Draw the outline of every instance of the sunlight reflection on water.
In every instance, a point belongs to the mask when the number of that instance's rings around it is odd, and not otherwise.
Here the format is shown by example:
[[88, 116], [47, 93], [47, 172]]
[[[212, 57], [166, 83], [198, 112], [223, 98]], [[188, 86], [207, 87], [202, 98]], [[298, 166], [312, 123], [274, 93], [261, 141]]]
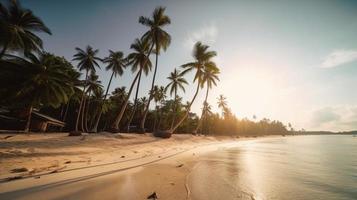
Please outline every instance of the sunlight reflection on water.
[[357, 199], [357, 139], [351, 136], [331, 136], [305, 136], [287, 137], [259, 140], [247, 143], [238, 147], [221, 150], [205, 156], [197, 165], [191, 175], [191, 183], [193, 199], [251, 199], [260, 200], [275, 199], [279, 200], [286, 199], [298, 200], [303, 199], [310, 199], [353, 200]]

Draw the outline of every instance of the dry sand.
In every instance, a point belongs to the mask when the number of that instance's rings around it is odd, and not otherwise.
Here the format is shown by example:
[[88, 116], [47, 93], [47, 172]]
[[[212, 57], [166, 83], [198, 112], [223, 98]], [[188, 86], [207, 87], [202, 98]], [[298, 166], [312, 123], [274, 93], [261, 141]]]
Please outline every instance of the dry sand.
[[[142, 135], [136, 134], [96, 134], [77, 137], [69, 137], [65, 133], [43, 134], [16, 135], [10, 138], [4, 139], [6, 135], [0, 135], [0, 199], [37, 199], [41, 196], [45, 195], [47, 199], [145, 199], [155, 191], [160, 199], [190, 199], [190, 189], [188, 180], [191, 170], [201, 155], [222, 148], [226, 148], [230, 145], [236, 145], [241, 139], [230, 137], [207, 137], [182, 134], [176, 135], [169, 139], [161, 139], [153, 137], [149, 134]], [[28, 171], [16, 173], [12, 173], [11, 170], [26, 168]], [[8, 181], [9, 177], [17, 177], [22, 179]]]

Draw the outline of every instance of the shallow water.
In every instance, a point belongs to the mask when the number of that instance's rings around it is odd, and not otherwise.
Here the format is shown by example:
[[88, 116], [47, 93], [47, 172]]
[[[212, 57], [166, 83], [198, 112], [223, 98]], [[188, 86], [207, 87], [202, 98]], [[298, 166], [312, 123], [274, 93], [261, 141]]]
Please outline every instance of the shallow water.
[[192, 171], [189, 177], [192, 199], [246, 199], [265, 200], [272, 199], [281, 200], [285, 199], [296, 200], [306, 199], [323, 200], [357, 200], [357, 137], [348, 136], [326, 135], [324, 136], [299, 136], [263, 139], [254, 141], [248, 141], [237, 147], [224, 149], [215, 152], [205, 156], [201, 159]]

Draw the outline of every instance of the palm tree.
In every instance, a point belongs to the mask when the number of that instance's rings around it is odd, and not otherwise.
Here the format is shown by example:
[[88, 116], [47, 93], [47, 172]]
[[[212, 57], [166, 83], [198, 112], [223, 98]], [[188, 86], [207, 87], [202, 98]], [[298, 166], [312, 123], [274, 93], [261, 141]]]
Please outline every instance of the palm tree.
[[32, 54], [28, 54], [28, 59], [29, 60], [14, 56], [6, 60], [0, 60], [0, 64], [2, 71], [0, 74], [1, 83], [7, 90], [6, 96], [1, 96], [1, 101], [8, 102], [16, 102], [23, 104], [22, 107], [25, 107], [28, 112], [28, 116], [25, 128], [25, 132], [29, 131], [32, 109], [41, 106], [50, 106], [56, 108], [62, 104], [68, 102], [69, 99], [74, 92], [74, 86], [72, 82], [73, 80], [68, 70], [62, 63], [56, 61], [57, 58], [53, 55], [45, 52], [41, 52], [38, 57]]
[[205, 70], [211, 70], [215, 71], [216, 69], [218, 72], [218, 68], [216, 65], [211, 59], [215, 56], [216, 56], [216, 52], [214, 51], [208, 51], [209, 46], [205, 45], [200, 42], [198, 42], [194, 45], [193, 56], [195, 60], [192, 62], [182, 65], [182, 68], [186, 69], [181, 73], [185, 74], [193, 70], [195, 70], [196, 71], [193, 82], [197, 82], [197, 86], [196, 91], [193, 97], [185, 114], [182, 118], [170, 131], [170, 133], [173, 133], [184, 121], [187, 117], [189, 113], [191, 107], [196, 98], [200, 88], [204, 87], [204, 74]]
[[168, 85], [166, 86], [165, 90], [171, 89], [170, 90], [170, 94], [171, 96], [174, 95], [173, 114], [173, 116], [170, 128], [171, 130], [173, 127], [173, 125], [175, 121], [176, 116], [177, 112], [176, 114], [177, 96], [177, 90], [180, 88], [184, 93], [185, 91], [184, 84], [188, 84], [187, 82], [181, 73], [175, 68], [173, 72], [171, 72], [169, 77], [166, 78], [170, 80], [170, 81]]
[[92, 93], [98, 93], [99, 90], [103, 90], [103, 86], [101, 85], [101, 81], [98, 80], [98, 75], [97, 75], [93, 72], [92, 71], [88, 78], [87, 85], [87, 91], [84, 93], [87, 93], [89, 98], [87, 99], [86, 97], [84, 100], [83, 107], [82, 109], [84, 114], [82, 116], [82, 128], [84, 124], [84, 128], [87, 132], [89, 130], [88, 127], [88, 115], [90, 102]]
[[94, 72], [96, 71], [96, 67], [100, 68], [100, 67], [97, 61], [101, 61], [100, 57], [95, 56], [98, 54], [99, 50], [97, 49], [93, 50], [92, 46], [87, 46], [85, 51], [77, 47], [75, 49], [77, 52], [74, 56], [73, 60], [79, 61], [78, 65], [76, 66], [78, 67], [80, 71], [85, 70], [86, 72], [85, 78], [85, 82], [83, 87], [81, 100], [80, 103], [76, 120], [75, 128], [75, 132], [78, 132], [78, 128], [79, 118], [81, 114], [82, 107], [84, 107], [82, 104], [84, 103], [85, 95], [85, 91], [88, 79], [88, 76], [89, 72]]
[[[141, 16], [139, 19], [139, 23], [140, 23], [149, 28], [149, 29], [143, 36], [143, 38], [149, 41], [153, 45], [155, 45], [155, 67], [151, 87], [151, 91], [154, 87], [155, 83], [158, 64], [158, 56], [162, 48], [165, 52], [171, 41], [171, 36], [164, 30], [162, 28], [170, 24], [171, 22], [170, 18], [164, 14], [166, 8], [162, 7], [157, 7], [154, 11], [151, 18]], [[145, 132], [145, 123], [147, 114], [148, 114], [150, 103], [153, 97], [149, 95], [149, 99], [148, 101], [143, 115], [141, 120], [140, 127], [142, 132]]]
[[119, 124], [122, 118], [128, 104], [131, 93], [135, 84], [142, 72], [143, 70], [146, 75], [147, 75], [151, 69], [152, 65], [151, 60], [150, 62], [148, 51], [150, 51], [148, 42], [142, 39], [140, 40], [138, 39], [137, 38], [131, 46], [131, 50], [133, 48], [134, 52], [128, 55], [128, 65], [132, 65], [132, 69], [131, 69], [133, 73], [137, 71], [137, 73], [129, 89], [128, 94], [120, 111], [116, 117], [112, 125], [112, 131], [116, 131], [115, 132], [119, 130]]
[[23, 50], [24, 55], [28, 55], [32, 50], [39, 52], [42, 48], [42, 40], [34, 32], [43, 32], [51, 35], [51, 31], [45, 25], [42, 20], [33, 14], [31, 10], [26, 9], [22, 8], [18, 1], [14, 0], [10, 0], [8, 8], [0, 2], [0, 46], [2, 46], [2, 49], [0, 53], [0, 58], [4, 56], [4, 55], [8, 49], [15, 50]]
[[224, 95], [219, 95], [218, 99], [217, 97], [218, 103], [217, 101], [218, 107], [222, 109], [222, 118], [224, 115], [224, 113], [227, 107], [227, 104], [226, 97], [222, 96]]
[[[106, 63], [108, 64], [106, 68], [107, 71], [111, 70], [112, 72], [107, 88], [105, 94], [103, 98], [103, 104], [108, 94], [109, 90], [113, 77], [114, 76], [116, 77], [117, 75], [121, 76], [123, 73], [123, 71], [126, 67], [127, 61], [126, 63], [126, 58], [124, 58], [124, 56], [123, 52], [119, 51], [115, 52], [109, 49], [110, 55], [104, 59], [104, 63]], [[101, 110], [100, 108], [99, 113], [94, 126], [92, 130], [93, 132], [97, 132], [98, 126], [101, 118], [102, 112], [102, 108]]]
[[205, 112], [207, 108], [204, 107], [207, 105], [208, 105], [207, 99], [210, 88], [217, 85], [215, 81], [219, 81], [218, 74], [220, 73], [218, 69], [216, 69], [206, 68], [204, 71], [203, 78], [203, 82], [207, 83], [206, 84], [206, 89], [207, 87], [205, 99], [203, 103], [203, 106], [201, 116], [199, 120], [196, 128], [194, 132], [196, 134], [198, 130], [202, 124], [202, 120], [206, 113], [207, 112]]

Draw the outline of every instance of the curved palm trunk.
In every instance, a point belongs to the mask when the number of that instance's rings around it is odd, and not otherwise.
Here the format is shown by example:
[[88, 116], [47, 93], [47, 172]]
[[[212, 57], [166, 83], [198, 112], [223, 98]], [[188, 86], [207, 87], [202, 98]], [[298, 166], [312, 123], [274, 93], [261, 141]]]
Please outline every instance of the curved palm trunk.
[[173, 113], [173, 118], [171, 124], [170, 129], [172, 129], [175, 121], [176, 119], [177, 110], [176, 112], [177, 106], [177, 104], [176, 106], [177, 102], [177, 89], [175, 89], [175, 96], [174, 100]]
[[137, 85], [136, 92], [134, 100], [134, 107], [132, 112], [129, 118], [127, 125], [127, 132], [131, 131], [129, 129], [129, 128], [134, 116], [136, 112], [137, 106], [137, 102], [138, 94], [140, 86], [141, 78], [142, 73], [140, 71], [140, 73]]
[[199, 91], [200, 81], [198, 81], [197, 86], [197, 88], [194, 96], [189, 105], [185, 114], [181, 119], [170, 131], [172, 133], [182, 124], [187, 117], [190, 111], [190, 109], [192, 105], [196, 98]]
[[207, 100], [209, 91], [209, 87], [207, 85], [207, 89], [205, 99], [203, 105], [203, 107], [200, 119], [199, 120], [196, 128], [194, 132], [194, 134], [196, 134], [201, 126], [203, 121], [203, 117], [206, 115], [205, 108], [206, 110], [205, 105], [207, 105]]
[[[146, 104], [144, 113], [142, 119], [140, 123], [140, 128], [142, 133], [143, 132], [144, 134], [145, 130], [145, 123], [146, 119], [149, 109], [150, 103], [153, 98], [153, 96], [151, 92], [147, 103], [148, 104]], [[155, 59], [156, 59], [155, 63], [155, 67], [152, 81], [151, 90], [152, 91], [154, 87], [155, 83], [156, 76], [158, 63], [158, 52], [156, 52]]]
[[86, 82], [84, 86], [82, 91], [82, 95], [80, 103], [78, 112], [76, 120], [75, 128], [75, 132], [78, 132], [78, 128], [79, 120], [82, 108], [82, 106], [85, 94], [85, 90], [88, 76], [88, 69], [86, 72], [86, 77], [85, 82]]
[[111, 83], [114, 75], [114, 71], [113, 71], [108, 84], [105, 95], [104, 96], [102, 104], [101, 102], [99, 113], [94, 126], [92, 130], [93, 132], [97, 132], [98, 127], [102, 114], [102, 110], [104, 102], [105, 101], [108, 94]]
[[31, 106], [30, 106], [28, 114], [28, 116], [26, 124], [24, 131], [26, 133], [28, 133], [30, 129], [31, 120], [33, 107]]
[[119, 124], [122, 118], [127, 106], [131, 93], [136, 82], [140, 74], [141, 70], [139, 70], [139, 71], [135, 77], [132, 83], [128, 92], [128, 94], [125, 100], [124, 104], [121, 108], [121, 109], [116, 118], [114, 122], [111, 127], [114, 131], [118, 131], [119, 129]]

